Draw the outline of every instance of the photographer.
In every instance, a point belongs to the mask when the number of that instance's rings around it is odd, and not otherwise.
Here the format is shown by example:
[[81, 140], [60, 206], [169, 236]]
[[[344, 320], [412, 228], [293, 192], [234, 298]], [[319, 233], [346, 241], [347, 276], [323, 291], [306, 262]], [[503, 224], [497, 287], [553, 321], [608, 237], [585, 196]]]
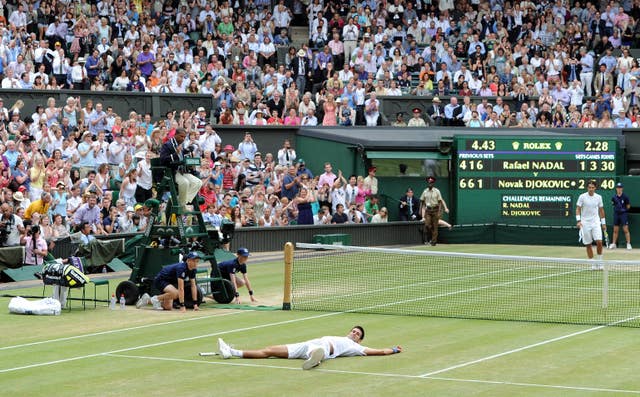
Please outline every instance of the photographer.
[[248, 159], [253, 161], [255, 155], [258, 151], [257, 146], [253, 140], [251, 133], [247, 132], [245, 135], [244, 140], [238, 144], [238, 150], [241, 156], [241, 160]]
[[47, 244], [45, 240], [41, 235], [41, 231], [39, 226], [32, 226], [29, 231], [26, 237], [24, 237], [25, 251], [25, 265], [42, 265], [45, 257], [48, 255]]
[[5, 203], [0, 206], [1, 215], [0, 216], [0, 246], [5, 247], [20, 245], [20, 236], [25, 230], [22, 219], [16, 215], [13, 214], [13, 209], [9, 204]]
[[346, 223], [366, 223], [364, 216], [361, 211], [359, 211], [356, 207], [356, 205], [351, 205], [349, 210], [348, 217], [348, 222]]

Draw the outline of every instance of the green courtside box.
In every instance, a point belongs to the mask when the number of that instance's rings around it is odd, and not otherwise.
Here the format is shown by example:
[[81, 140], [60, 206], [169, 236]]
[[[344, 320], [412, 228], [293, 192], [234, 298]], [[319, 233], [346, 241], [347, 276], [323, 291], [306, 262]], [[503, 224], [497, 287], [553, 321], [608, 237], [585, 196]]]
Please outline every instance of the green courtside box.
[[313, 236], [313, 243], [317, 244], [334, 245], [351, 245], [351, 234], [319, 234]]

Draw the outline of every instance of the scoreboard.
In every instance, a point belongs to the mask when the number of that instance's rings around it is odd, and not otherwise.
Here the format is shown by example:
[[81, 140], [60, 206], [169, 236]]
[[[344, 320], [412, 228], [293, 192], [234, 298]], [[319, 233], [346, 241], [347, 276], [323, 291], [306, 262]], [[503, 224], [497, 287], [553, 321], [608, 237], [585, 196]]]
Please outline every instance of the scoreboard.
[[537, 225], [575, 225], [575, 206], [578, 196], [586, 190], [588, 180], [597, 180], [597, 192], [602, 195], [606, 211], [609, 198], [613, 193], [620, 159], [617, 139], [590, 137], [557, 137], [521, 136], [509, 137], [457, 136], [455, 141], [456, 149], [455, 162], [456, 176], [454, 189], [455, 193], [456, 222], [461, 224], [476, 223], [499, 223]]

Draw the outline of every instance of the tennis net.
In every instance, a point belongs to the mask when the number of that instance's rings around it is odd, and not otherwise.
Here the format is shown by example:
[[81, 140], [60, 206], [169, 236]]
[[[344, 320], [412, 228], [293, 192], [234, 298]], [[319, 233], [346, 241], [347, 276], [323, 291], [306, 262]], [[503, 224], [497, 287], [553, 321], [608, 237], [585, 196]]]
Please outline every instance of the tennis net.
[[[547, 258], [472, 254], [297, 243], [295, 249], [291, 279], [291, 308], [296, 310], [332, 311], [461, 318], [601, 325], [640, 326], [640, 262], [628, 261], [595, 261], [560, 258]], [[602, 264], [603, 270], [592, 270], [595, 263]]]

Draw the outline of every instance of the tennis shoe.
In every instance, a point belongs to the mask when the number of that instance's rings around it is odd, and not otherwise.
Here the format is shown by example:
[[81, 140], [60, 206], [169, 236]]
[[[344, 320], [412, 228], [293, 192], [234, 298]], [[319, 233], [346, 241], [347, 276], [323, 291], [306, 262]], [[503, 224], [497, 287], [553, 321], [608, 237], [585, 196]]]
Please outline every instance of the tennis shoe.
[[324, 357], [324, 350], [321, 348], [317, 348], [313, 350], [312, 351], [309, 357], [303, 364], [302, 369], [305, 370], [309, 370], [319, 365], [322, 361]]
[[150, 302], [155, 310], [163, 310], [161, 303], [158, 299], [157, 296], [154, 296], [150, 298]]
[[141, 308], [147, 305], [151, 302], [151, 298], [148, 293], [144, 293], [138, 300], [136, 303], [136, 308], [140, 309]]
[[626, 245], [626, 249], [628, 250], [632, 250], [632, 247], [630, 243], [627, 243]]
[[219, 352], [221, 356], [225, 359], [229, 359], [232, 355], [230, 346], [225, 343], [222, 339], [223, 338], [218, 338], [218, 342]]
[[610, 244], [608, 248], [612, 250], [617, 248], [617, 245], [615, 243], [611, 243], [613, 244]]

